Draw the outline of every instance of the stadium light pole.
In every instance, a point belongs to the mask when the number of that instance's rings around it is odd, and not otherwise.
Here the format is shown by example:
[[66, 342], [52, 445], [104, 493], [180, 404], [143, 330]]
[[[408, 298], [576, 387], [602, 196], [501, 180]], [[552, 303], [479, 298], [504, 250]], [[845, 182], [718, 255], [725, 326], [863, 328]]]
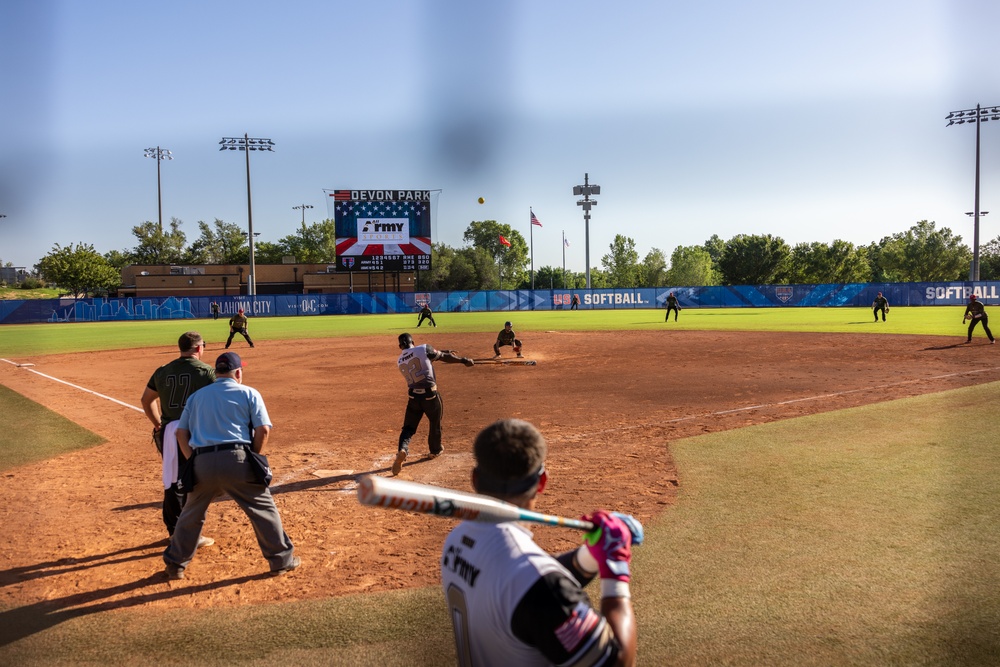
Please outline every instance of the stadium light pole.
[[304, 204], [300, 205], [291, 207], [295, 210], [302, 209], [302, 223], [303, 229], [305, 226], [305, 214], [306, 210], [314, 208], [315, 207], [311, 205]]
[[592, 206], [596, 206], [598, 202], [590, 199], [591, 195], [597, 195], [601, 194], [601, 186], [589, 184], [589, 174], [585, 172], [585, 180], [584, 185], [573, 186], [573, 194], [577, 196], [583, 196], [582, 200], [577, 201], [577, 205], [582, 206], [584, 211], [585, 227], [585, 237], [586, 287], [589, 291], [591, 287], [591, 280], [589, 256], [589, 231], [590, 211]]
[[950, 112], [946, 118], [949, 122], [947, 126], [976, 122], [976, 147], [975, 180], [974, 211], [969, 214], [974, 216], [974, 235], [973, 264], [970, 274], [970, 281], [978, 281], [980, 277], [979, 217], [981, 217], [980, 208], [980, 129], [981, 123], [991, 120], [1000, 120], [1000, 106], [986, 107], [984, 108], [977, 104], [977, 108]]
[[250, 269], [248, 280], [248, 296], [256, 296], [254, 241], [255, 235], [253, 231], [250, 168], [250, 151], [273, 151], [274, 142], [267, 138], [249, 138], [246, 133], [243, 138], [224, 137], [220, 142], [220, 151], [229, 150], [238, 150], [245, 151], [246, 163], [248, 214], [249, 264]]
[[161, 236], [163, 232], [162, 217], [162, 202], [161, 179], [160, 163], [164, 160], [173, 160], [172, 152], [158, 146], [154, 148], [148, 148], [144, 150], [144, 157], [156, 159], [157, 167], [158, 214], [159, 230]]

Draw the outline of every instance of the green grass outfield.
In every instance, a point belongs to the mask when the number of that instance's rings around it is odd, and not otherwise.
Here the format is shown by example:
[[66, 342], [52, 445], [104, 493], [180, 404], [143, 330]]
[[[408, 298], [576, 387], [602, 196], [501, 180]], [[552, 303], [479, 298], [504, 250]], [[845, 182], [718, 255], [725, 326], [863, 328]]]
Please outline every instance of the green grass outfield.
[[[437, 330], [424, 323], [421, 332], [496, 332], [503, 328], [503, 322], [510, 318], [516, 331], [662, 330], [700, 330], [822, 332], [941, 335], [965, 336], [965, 326], [962, 322], [964, 307], [956, 306], [892, 307], [887, 323], [874, 324], [870, 308], [777, 308], [683, 309], [678, 322], [664, 323], [664, 309], [496, 312], [482, 313], [436, 313]], [[228, 319], [209, 319], [193, 320], [132, 321], [15, 325], [0, 325], [0, 356], [8, 358], [12, 356], [113, 349], [126, 349], [175, 344], [177, 337], [187, 329], [196, 329], [211, 343], [224, 340], [228, 335]], [[416, 314], [393, 314], [251, 318], [250, 335], [260, 341], [339, 336], [396, 335], [404, 331], [415, 332]]]
[[[679, 503], [647, 526], [647, 542], [635, 551], [633, 593], [639, 622], [640, 662], [646, 665], [993, 665], [1000, 654], [1000, 443], [989, 424], [1000, 399], [1000, 382], [671, 442], [681, 481]], [[211, 610], [158, 610], [142, 604], [53, 610], [42, 604], [0, 610], [0, 664], [311, 665], [454, 665], [450, 626], [438, 587], [327, 600]], [[869, 332], [962, 335], [961, 308], [894, 308], [886, 325], [867, 324], [868, 309], [765, 309], [746, 311], [682, 311], [679, 326], [705, 329]], [[394, 334], [415, 325], [415, 316], [255, 319], [253, 331], [261, 340], [324, 335]], [[107, 337], [136, 346], [170, 344], [178, 332], [176, 324], [31, 325], [53, 349], [86, 349]], [[649, 329], [663, 327], [662, 310], [509, 314], [517, 329]], [[440, 315], [438, 331], [495, 331], [507, 313]], [[0, 356], [10, 357], [7, 327], [0, 327]], [[87, 328], [103, 329], [84, 342], [76, 334]], [[218, 323], [199, 321], [197, 328], [207, 335]], [[296, 335], [282, 334], [285, 322], [295, 324]], [[310, 332], [300, 323], [318, 320]]]

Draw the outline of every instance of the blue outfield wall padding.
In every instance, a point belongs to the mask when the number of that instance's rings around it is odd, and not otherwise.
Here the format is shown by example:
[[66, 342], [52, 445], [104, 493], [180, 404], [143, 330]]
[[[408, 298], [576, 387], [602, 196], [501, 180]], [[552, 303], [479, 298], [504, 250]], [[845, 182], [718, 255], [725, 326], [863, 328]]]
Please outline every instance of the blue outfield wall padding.
[[395, 293], [391, 292], [244, 296], [170, 297], [162, 298], [144, 297], [2, 301], [0, 305], [0, 324], [185, 319], [211, 318], [211, 302], [220, 303], [220, 319], [228, 319], [242, 308], [253, 317], [272, 317], [361, 314], [415, 313], [426, 300], [435, 312], [514, 312], [570, 309], [574, 294], [580, 298], [579, 309], [591, 310], [664, 308], [667, 295], [673, 291], [681, 308], [796, 307], [870, 307], [878, 292], [882, 292], [892, 306], [965, 305], [970, 294], [976, 294], [987, 306], [1000, 305], [1000, 281], [929, 283], [865, 283], [801, 285], [709, 286], [704, 287], [670, 286], [657, 288], [510, 290]]

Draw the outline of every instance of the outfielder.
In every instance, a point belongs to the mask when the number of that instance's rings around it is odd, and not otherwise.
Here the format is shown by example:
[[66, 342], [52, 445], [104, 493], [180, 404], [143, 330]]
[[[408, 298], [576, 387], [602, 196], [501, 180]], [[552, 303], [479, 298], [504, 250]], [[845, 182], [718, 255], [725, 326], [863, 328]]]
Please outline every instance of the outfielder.
[[975, 294], [969, 296], [969, 303], [965, 311], [963, 322], [969, 321], [966, 343], [971, 343], [973, 331], [978, 323], [982, 323], [983, 329], [992, 344], [996, 342], [988, 325], [988, 316], [985, 310], [984, 304], [977, 299]]
[[510, 321], [506, 321], [504, 325], [504, 329], [499, 332], [497, 339], [494, 345], [495, 359], [501, 356], [500, 351], [500, 347], [505, 346], [512, 346], [515, 353], [518, 358], [522, 357], [522, 342], [517, 338]]
[[428, 444], [431, 458], [435, 458], [443, 452], [441, 423], [443, 415], [443, 403], [437, 388], [435, 374], [432, 362], [440, 360], [449, 363], [462, 363], [467, 366], [474, 366], [474, 361], [470, 358], [460, 357], [451, 351], [438, 351], [428, 344], [416, 346], [411, 335], [406, 333], [398, 336], [398, 344], [401, 351], [397, 361], [398, 367], [408, 385], [408, 400], [403, 423], [399, 438], [396, 458], [392, 466], [392, 475], [398, 475], [408, 454], [408, 445], [416, 430], [423, 415], [427, 415], [429, 423]]
[[[178, 519], [188, 496], [177, 488], [178, 470], [187, 461], [177, 445], [176, 434], [177, 422], [190, 395], [196, 391], [213, 383], [216, 377], [212, 367], [200, 360], [205, 348], [205, 342], [197, 331], [190, 331], [181, 335], [178, 341], [180, 357], [158, 368], [150, 378], [141, 398], [144, 413], [153, 425], [153, 438], [162, 458], [162, 478], [164, 489], [162, 508], [163, 520], [169, 534], [173, 535]], [[208, 546], [215, 541], [202, 537], [197, 546]]]
[[230, 318], [229, 323], [230, 329], [230, 333], [225, 346], [228, 350], [236, 333], [242, 335], [252, 349], [254, 344], [248, 333], [248, 319], [244, 313], [244, 309], [240, 308], [237, 314]]
[[[631, 544], [642, 542], [642, 527], [633, 517], [598, 511], [582, 518], [598, 526], [585, 536], [584, 545], [555, 557], [538, 548], [526, 527], [514, 521], [497, 524], [465, 521], [454, 528], [445, 540], [441, 562], [442, 587], [452, 620], [459, 664], [480, 666], [593, 665], [634, 665], [637, 652], [637, 628], [630, 596]], [[548, 480], [544, 465], [547, 444], [533, 425], [515, 418], [495, 422], [480, 432], [474, 443], [475, 466], [470, 477], [475, 491], [532, 511]], [[600, 611], [593, 609], [583, 588], [598, 574], [601, 579]]]
[[879, 322], [879, 312], [881, 311], [882, 322], [886, 322], [886, 315], [889, 311], [889, 305], [887, 299], [883, 296], [882, 292], [878, 292], [876, 297], [872, 305], [874, 316], [874, 321]]

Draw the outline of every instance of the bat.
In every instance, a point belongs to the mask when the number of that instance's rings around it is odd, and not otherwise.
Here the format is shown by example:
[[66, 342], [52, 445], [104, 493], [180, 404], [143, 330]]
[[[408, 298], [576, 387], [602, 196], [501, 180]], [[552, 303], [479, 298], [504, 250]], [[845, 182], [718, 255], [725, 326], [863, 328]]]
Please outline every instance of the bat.
[[495, 523], [514, 521], [524, 521], [577, 529], [588, 532], [596, 528], [592, 522], [544, 514], [524, 509], [487, 496], [378, 476], [371, 475], [360, 478], [357, 489], [358, 499], [361, 504], [416, 512], [464, 520]]

